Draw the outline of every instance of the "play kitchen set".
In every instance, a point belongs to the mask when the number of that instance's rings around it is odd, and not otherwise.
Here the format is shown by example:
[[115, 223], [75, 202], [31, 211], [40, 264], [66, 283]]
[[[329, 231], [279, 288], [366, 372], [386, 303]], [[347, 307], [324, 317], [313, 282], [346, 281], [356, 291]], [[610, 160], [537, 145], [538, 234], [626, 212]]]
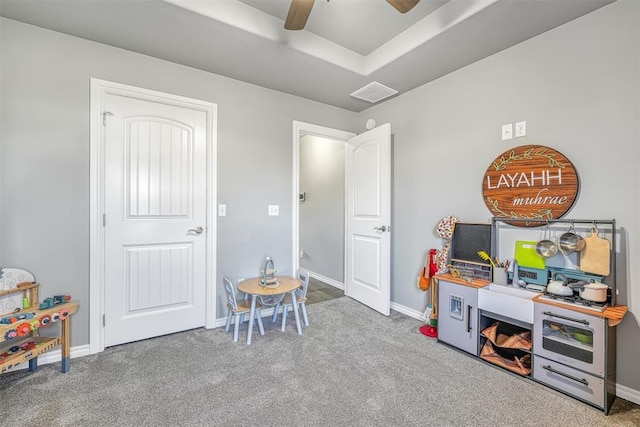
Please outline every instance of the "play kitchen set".
[[[31, 373], [37, 369], [37, 356], [61, 345], [61, 370], [64, 374], [69, 370], [70, 364], [70, 316], [78, 310], [78, 304], [70, 301], [70, 297], [66, 295], [56, 295], [50, 298], [46, 298], [39, 304], [38, 299], [38, 283], [26, 281], [17, 284], [14, 288], [0, 291], [0, 302], [4, 302], [21, 295], [21, 306], [8, 313], [0, 315], [0, 375], [8, 372], [28, 361], [28, 369]], [[57, 323], [61, 324], [59, 336], [47, 337], [38, 336], [40, 331]], [[7, 305], [14, 305], [11, 300]]]
[[[615, 220], [551, 220], [523, 229], [513, 225], [521, 220], [493, 218], [491, 223], [462, 239], [469, 248], [465, 251], [451, 247], [452, 267], [448, 274], [437, 275], [439, 312], [438, 325], [438, 341], [462, 350], [487, 362], [554, 389], [608, 413], [615, 398], [616, 325], [620, 324], [628, 308], [616, 304], [616, 235]], [[543, 237], [538, 240], [515, 240], [513, 256], [500, 262], [507, 250], [498, 246], [512, 247], [509, 238], [501, 238], [500, 233], [531, 236], [531, 232], [542, 230]], [[490, 252], [489, 256], [469, 256], [477, 251]], [[491, 241], [490, 248], [479, 246], [486, 239]], [[494, 277], [486, 277], [485, 268], [491, 269]], [[466, 259], [455, 258], [456, 254], [467, 254]], [[476, 271], [478, 275], [464, 275], [465, 271]], [[466, 224], [455, 224], [463, 231]], [[557, 233], [552, 237], [551, 228]]]

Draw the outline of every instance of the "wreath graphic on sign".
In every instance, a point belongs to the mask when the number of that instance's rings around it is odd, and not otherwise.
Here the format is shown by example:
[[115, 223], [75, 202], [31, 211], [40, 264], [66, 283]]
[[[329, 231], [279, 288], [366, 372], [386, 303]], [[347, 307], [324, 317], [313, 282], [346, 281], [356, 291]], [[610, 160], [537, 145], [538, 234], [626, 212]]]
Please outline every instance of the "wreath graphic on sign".
[[527, 150], [521, 154], [517, 155], [513, 149], [509, 154], [509, 157], [502, 156], [499, 160], [494, 161], [493, 165], [496, 171], [507, 169], [505, 167], [515, 161], [525, 160], [523, 159], [531, 160], [535, 156], [539, 156], [547, 158], [549, 161], [549, 166], [563, 169], [567, 166], [556, 159], [556, 155], [552, 153], [548, 153], [549, 149], [545, 147], [539, 147], [537, 151], [535, 147]]
[[486, 197], [487, 204], [491, 206], [490, 210], [496, 218], [502, 218], [525, 219], [540, 220], [549, 219], [553, 219], [553, 211], [549, 209], [541, 209], [536, 213], [523, 214], [512, 211], [508, 213], [504, 211], [499, 208], [499, 202], [489, 197]]

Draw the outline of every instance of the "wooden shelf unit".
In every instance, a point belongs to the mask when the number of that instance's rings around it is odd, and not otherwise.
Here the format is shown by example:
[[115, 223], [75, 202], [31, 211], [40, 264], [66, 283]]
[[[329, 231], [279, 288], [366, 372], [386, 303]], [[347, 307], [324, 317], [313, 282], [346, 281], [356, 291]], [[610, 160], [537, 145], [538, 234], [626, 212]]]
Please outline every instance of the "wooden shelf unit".
[[[0, 354], [9, 353], [6, 357], [0, 357], [0, 374], [11, 371], [22, 364], [28, 362], [30, 372], [37, 370], [37, 356], [56, 347], [61, 345], [61, 370], [64, 374], [69, 370], [70, 350], [70, 318], [78, 309], [78, 303], [74, 302], [62, 303], [46, 309], [38, 309], [37, 284], [33, 284], [8, 290], [0, 291], [0, 297], [6, 296], [23, 292], [30, 292], [29, 298], [30, 306], [15, 313], [0, 314], [0, 318], [8, 317], [13, 314], [28, 313], [34, 313], [34, 318], [21, 320], [10, 324], [0, 324]], [[10, 338], [10, 332], [25, 322], [31, 324], [46, 316], [50, 316], [51, 320], [47, 327], [59, 322], [61, 326], [61, 332], [59, 336], [53, 337], [39, 337], [39, 328], [33, 329], [27, 334]], [[29, 349], [12, 351], [28, 342], [33, 342], [36, 346]], [[58, 320], [53, 320], [62, 312], [67, 312], [66, 316]]]

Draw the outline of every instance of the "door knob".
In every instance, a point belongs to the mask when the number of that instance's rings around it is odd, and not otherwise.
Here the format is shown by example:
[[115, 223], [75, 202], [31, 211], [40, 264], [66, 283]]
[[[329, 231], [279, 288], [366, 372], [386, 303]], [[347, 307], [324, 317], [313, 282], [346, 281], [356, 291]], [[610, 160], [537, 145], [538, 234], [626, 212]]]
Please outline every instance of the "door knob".
[[199, 226], [194, 229], [190, 229], [186, 232], [191, 233], [200, 234], [204, 231], [203, 227]]
[[384, 225], [380, 227], [373, 227], [374, 230], [383, 232], [387, 231], [387, 227]]

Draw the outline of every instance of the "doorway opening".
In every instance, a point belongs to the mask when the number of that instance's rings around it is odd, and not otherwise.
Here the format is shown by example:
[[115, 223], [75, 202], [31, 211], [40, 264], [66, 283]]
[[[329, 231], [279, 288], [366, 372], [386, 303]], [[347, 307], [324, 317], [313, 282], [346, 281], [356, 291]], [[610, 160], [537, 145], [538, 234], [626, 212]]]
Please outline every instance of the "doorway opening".
[[309, 294], [320, 302], [345, 293], [344, 273], [345, 223], [344, 219], [345, 193], [345, 148], [347, 141], [356, 134], [301, 122], [294, 122], [293, 153], [294, 162], [293, 197], [293, 271], [304, 267], [310, 274]]
[[[301, 151], [300, 147], [302, 138], [309, 135], [332, 140], [342, 141], [344, 148], [344, 173], [345, 181], [343, 286], [346, 295], [385, 315], [389, 315], [390, 309], [391, 181], [391, 125], [387, 123], [358, 135], [352, 133], [294, 121], [293, 150], [293, 237], [292, 266], [294, 270], [299, 269], [301, 252], [300, 241], [300, 202], [308, 197], [300, 188]], [[330, 228], [322, 221], [318, 226], [323, 233], [331, 232]]]
[[342, 288], [325, 283], [320, 280], [310, 276], [310, 278], [307, 293], [307, 305], [308, 305], [327, 301], [346, 296], [342, 286]]
[[[307, 135], [342, 141], [345, 148], [344, 247], [343, 281], [344, 291], [346, 295], [385, 315], [389, 315], [390, 309], [391, 188], [391, 125], [386, 123], [358, 135], [347, 132], [294, 121], [293, 150], [293, 215], [292, 269], [299, 269], [301, 252], [300, 241], [300, 200], [306, 200], [306, 194], [300, 193], [300, 140]], [[331, 231], [322, 223], [320, 228], [326, 232]]]

